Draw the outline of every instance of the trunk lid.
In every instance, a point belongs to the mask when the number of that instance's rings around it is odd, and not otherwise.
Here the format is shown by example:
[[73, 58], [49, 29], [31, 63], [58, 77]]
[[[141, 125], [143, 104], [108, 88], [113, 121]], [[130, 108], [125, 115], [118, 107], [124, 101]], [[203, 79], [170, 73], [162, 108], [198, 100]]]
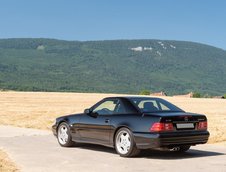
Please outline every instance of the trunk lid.
[[154, 113], [145, 113], [145, 115], [158, 116], [160, 117], [160, 123], [172, 123], [175, 130], [198, 130], [199, 123], [205, 121], [207, 121], [207, 119], [205, 115], [191, 113], [183, 112], [158, 112]]

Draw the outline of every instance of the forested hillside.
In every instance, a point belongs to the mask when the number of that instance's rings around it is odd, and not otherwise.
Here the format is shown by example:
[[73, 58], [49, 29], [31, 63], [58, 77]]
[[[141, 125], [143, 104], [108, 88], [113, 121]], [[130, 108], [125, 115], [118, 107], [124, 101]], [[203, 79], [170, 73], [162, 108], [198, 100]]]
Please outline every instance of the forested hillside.
[[141, 90], [146, 89], [154, 92], [163, 90], [170, 94], [185, 93], [193, 91], [215, 95], [226, 93], [226, 51], [221, 49], [198, 43], [179, 41], [149, 40], [123, 40], [101, 41], [87, 41], [83, 42], [75, 41], [66, 41], [50, 39], [0, 39], [0, 89], [5, 90], [44, 91], [62, 91], [85, 92], [128, 93], [137, 93]]

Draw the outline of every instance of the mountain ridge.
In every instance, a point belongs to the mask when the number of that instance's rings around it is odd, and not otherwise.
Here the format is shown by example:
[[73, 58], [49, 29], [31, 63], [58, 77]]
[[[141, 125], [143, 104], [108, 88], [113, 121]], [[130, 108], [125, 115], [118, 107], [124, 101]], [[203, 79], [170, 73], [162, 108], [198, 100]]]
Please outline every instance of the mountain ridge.
[[206, 94], [214, 95], [219, 94], [224, 94], [226, 91], [224, 87], [226, 80], [226, 51], [220, 48], [195, 42], [149, 39], [89, 41], [68, 41], [55, 39], [37, 38], [10, 38], [8, 39], [0, 39], [0, 89], [6, 89], [26, 91], [62, 91], [85, 92], [127, 93], [137, 93], [141, 90], [146, 89], [153, 91], [164, 91], [170, 94], [175, 94], [186, 93], [192, 91], [197, 91]]

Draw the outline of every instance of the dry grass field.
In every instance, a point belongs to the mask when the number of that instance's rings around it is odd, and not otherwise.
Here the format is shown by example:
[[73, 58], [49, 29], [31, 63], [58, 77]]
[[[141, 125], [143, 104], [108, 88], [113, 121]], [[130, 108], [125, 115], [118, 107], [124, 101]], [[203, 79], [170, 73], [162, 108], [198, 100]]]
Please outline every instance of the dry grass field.
[[[94, 104], [94, 103], [107, 96], [116, 96], [112, 94], [79, 93], [54, 93], [32, 92], [0, 92], [0, 124], [7, 125], [12, 125], [22, 127], [42, 129], [50, 129], [56, 117], [67, 114], [80, 112]], [[193, 98], [171, 97], [163, 97], [186, 111], [191, 112], [206, 114], [208, 118], [209, 130], [211, 134], [210, 138], [209, 143], [224, 142], [226, 141], [226, 100], [220, 99], [197, 99]]]
[[[89, 107], [101, 99], [108, 96], [117, 96], [113, 94], [70, 93], [53, 93], [31, 92], [0, 92], [0, 124], [5, 125], [12, 125], [21, 127], [34, 128], [48, 130], [50, 129], [56, 117], [72, 113], [82, 112], [84, 109]], [[219, 143], [226, 146], [226, 100], [218, 99], [198, 99], [178, 97], [162, 97], [165, 99], [175, 104], [186, 111], [199, 113], [207, 115], [209, 124], [209, 130], [211, 134], [210, 138], [209, 143]], [[14, 163], [11, 162], [6, 153], [0, 150], [0, 171], [8, 171], [13, 172], [18, 171]]]
[[19, 170], [13, 162], [12, 162], [4, 151], [0, 150], [0, 172], [19, 172]]

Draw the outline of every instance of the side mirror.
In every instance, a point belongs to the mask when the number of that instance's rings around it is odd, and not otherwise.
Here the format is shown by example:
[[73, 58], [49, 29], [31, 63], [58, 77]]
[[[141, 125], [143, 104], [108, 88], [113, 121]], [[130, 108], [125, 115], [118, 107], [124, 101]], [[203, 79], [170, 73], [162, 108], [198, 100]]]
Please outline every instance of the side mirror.
[[88, 115], [95, 118], [99, 115], [98, 114], [97, 112], [92, 112], [92, 110], [90, 109], [85, 109], [84, 112], [84, 114]]
[[91, 112], [91, 110], [89, 109], [85, 109], [84, 112], [84, 114], [90, 114]]
[[87, 114], [92, 117], [97, 118], [98, 114], [97, 112], [90, 112], [90, 114]]

